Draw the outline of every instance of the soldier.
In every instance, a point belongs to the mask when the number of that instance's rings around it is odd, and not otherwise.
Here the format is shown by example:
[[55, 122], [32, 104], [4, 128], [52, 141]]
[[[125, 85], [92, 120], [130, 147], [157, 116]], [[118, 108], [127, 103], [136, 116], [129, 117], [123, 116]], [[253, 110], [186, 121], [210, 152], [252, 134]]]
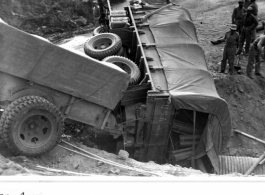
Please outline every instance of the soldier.
[[226, 33], [224, 39], [226, 42], [224, 48], [223, 54], [223, 58], [221, 64], [221, 69], [220, 73], [224, 73], [226, 68], [226, 63], [228, 59], [229, 67], [229, 74], [234, 74], [234, 63], [236, 52], [237, 46], [238, 48], [239, 38], [239, 34], [235, 31], [237, 30], [237, 26], [234, 24], [232, 24], [229, 32]]
[[251, 13], [253, 9], [252, 7], [248, 7], [247, 10], [247, 14], [246, 12], [243, 16], [242, 25], [243, 25], [242, 30], [240, 35], [240, 39], [239, 48], [237, 52], [237, 55], [242, 53], [244, 43], [246, 40], [245, 51], [245, 55], [248, 55], [249, 51], [250, 43], [251, 43], [251, 39], [253, 36], [253, 30], [258, 26], [258, 22], [255, 16], [251, 14]]
[[[251, 4], [248, 6], [253, 8], [252, 13], [256, 18], [258, 21], [257, 15], [258, 17], [258, 7], [256, 3], [256, 0], [251, 0]], [[256, 28], [254, 29], [253, 30], [251, 42], [253, 42], [256, 38]]]
[[262, 75], [260, 72], [260, 60], [262, 49], [265, 45], [265, 35], [262, 35], [259, 37], [251, 44], [249, 58], [248, 57], [248, 62], [247, 66], [246, 73], [249, 78], [253, 79], [252, 75], [252, 71], [254, 63], [256, 62], [255, 67], [255, 75], [259, 76], [263, 76]]
[[93, 0], [93, 12], [94, 24], [95, 28], [99, 26], [99, 19], [101, 14], [100, 13], [100, 8], [98, 4], [97, 0]]
[[256, 0], [251, 0], [249, 7], [252, 7], [253, 8], [252, 13], [257, 19], [258, 13], [258, 7], [256, 3]]
[[238, 2], [239, 6], [233, 10], [232, 19], [232, 24], [236, 24], [237, 26], [237, 32], [239, 32], [239, 35], [241, 33], [242, 23], [243, 14], [247, 11], [246, 10], [243, 6], [244, 2], [244, 0], [239, 0]]
[[245, 0], [244, 5], [244, 7], [246, 10], [251, 3], [250, 0]]

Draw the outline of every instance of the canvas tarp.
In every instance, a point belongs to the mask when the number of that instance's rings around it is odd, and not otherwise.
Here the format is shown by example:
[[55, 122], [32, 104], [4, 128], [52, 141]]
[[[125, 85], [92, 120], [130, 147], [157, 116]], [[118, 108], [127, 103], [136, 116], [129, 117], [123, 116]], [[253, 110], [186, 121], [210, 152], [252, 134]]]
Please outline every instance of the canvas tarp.
[[219, 168], [217, 157], [226, 146], [230, 138], [231, 126], [231, 121], [228, 106], [225, 100], [220, 98], [216, 90], [212, 75], [208, 71], [204, 53], [201, 47], [199, 46], [195, 28], [188, 11], [182, 7], [174, 5], [164, 9], [148, 18], [149, 25], [156, 43], [156, 48], [161, 60], [168, 86], [169, 93], [172, 101], [176, 109], [185, 109], [209, 113], [209, 118], [200, 143], [196, 150], [197, 159], [207, 153], [216, 171], [218, 172]]

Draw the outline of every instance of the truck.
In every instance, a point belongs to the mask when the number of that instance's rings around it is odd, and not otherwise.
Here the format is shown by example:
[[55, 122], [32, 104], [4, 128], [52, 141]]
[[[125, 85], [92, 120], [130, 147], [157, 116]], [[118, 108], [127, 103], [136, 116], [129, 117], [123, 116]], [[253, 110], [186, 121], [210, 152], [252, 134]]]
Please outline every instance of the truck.
[[213, 78], [208, 69], [203, 50], [199, 45], [195, 27], [188, 10], [177, 4], [160, 1], [155, 3], [150, 0], [145, 3], [131, 1], [129, 6], [122, 7], [116, 6], [114, 10], [109, 1], [109, 32], [119, 36], [121, 40], [125, 56], [136, 64], [141, 73], [138, 83], [129, 84], [130, 75], [114, 64], [94, 59], [82, 53], [65, 49], [15, 28], [1, 21], [0, 26], [0, 103], [3, 111], [0, 122], [0, 135], [13, 153], [30, 156], [39, 155], [52, 149], [60, 139], [64, 128], [64, 122], [84, 124], [88, 130], [92, 128], [95, 132], [106, 132], [116, 137], [122, 137], [123, 141], [117, 143], [117, 147], [130, 151], [130, 157], [143, 162], [154, 161], [158, 163], [170, 163], [199, 169], [205, 172], [219, 172], [219, 164], [218, 157], [225, 149], [230, 137], [231, 129], [231, 120], [227, 102], [218, 95], [215, 87]]

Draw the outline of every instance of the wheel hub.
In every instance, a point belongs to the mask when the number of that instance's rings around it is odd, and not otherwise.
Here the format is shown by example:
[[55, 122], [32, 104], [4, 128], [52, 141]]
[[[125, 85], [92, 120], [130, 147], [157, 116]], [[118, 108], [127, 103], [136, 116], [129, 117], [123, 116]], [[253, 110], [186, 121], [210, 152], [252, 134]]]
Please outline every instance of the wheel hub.
[[22, 144], [29, 147], [39, 147], [47, 143], [52, 132], [52, 125], [48, 117], [44, 115], [32, 115], [34, 116], [30, 116], [23, 121], [21, 125], [21, 127], [19, 131], [19, 139]]

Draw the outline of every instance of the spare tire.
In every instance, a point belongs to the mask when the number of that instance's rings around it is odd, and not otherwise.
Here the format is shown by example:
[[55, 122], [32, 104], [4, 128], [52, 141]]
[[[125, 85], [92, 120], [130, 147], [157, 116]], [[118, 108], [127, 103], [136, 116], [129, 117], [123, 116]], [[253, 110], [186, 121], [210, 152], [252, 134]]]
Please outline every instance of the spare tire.
[[93, 34], [92, 32], [93, 36], [99, 35], [97, 34], [107, 33], [107, 32], [103, 26], [98, 26], [98, 27], [94, 29]]
[[118, 53], [122, 46], [122, 42], [119, 36], [115, 34], [111, 33], [104, 33], [97, 35], [88, 40], [84, 45], [84, 50], [87, 55], [91, 57], [96, 59], [101, 60], [108, 56], [114, 55], [117, 53]]
[[129, 85], [133, 85], [137, 84], [140, 78], [140, 71], [137, 65], [133, 62], [127, 58], [119, 56], [110, 56], [102, 60], [116, 65], [122, 69], [130, 75]]
[[119, 56], [124, 56], [124, 49], [122, 47], [116, 55]]

